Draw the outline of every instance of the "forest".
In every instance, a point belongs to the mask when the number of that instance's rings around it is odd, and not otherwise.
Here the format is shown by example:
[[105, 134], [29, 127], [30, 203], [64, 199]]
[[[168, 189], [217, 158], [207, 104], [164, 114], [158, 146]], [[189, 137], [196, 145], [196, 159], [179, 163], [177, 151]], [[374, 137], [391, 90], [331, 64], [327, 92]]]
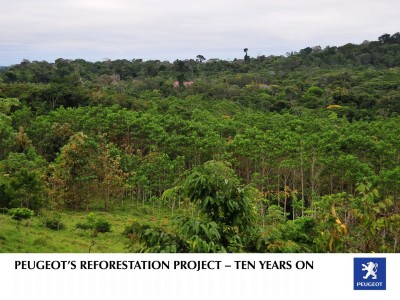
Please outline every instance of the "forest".
[[200, 54], [190, 59], [170, 61], [127, 59], [91, 62], [80, 59], [58, 59], [53, 62], [24, 60], [18, 64], [0, 68], [0, 252], [116, 252], [287, 253], [400, 252], [400, 33], [381, 35], [377, 40], [340, 46], [310, 47], [281, 56], [252, 56], [251, 49], [238, 49], [242, 57], [230, 61], [205, 57]]

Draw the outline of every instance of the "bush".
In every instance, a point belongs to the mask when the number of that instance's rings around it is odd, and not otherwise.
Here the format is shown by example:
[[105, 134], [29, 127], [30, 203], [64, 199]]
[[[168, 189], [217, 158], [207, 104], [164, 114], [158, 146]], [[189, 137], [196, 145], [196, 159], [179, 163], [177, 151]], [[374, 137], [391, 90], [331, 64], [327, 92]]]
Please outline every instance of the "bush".
[[53, 230], [60, 230], [65, 228], [65, 226], [62, 221], [62, 217], [60, 213], [59, 212], [51, 211], [42, 211], [41, 214], [42, 222], [43, 226]]
[[96, 214], [92, 212], [88, 213], [88, 214], [86, 218], [87, 218], [87, 221], [88, 223], [93, 225], [96, 222], [97, 218]]
[[110, 232], [111, 225], [107, 220], [103, 219], [99, 219], [95, 222], [94, 226], [94, 230], [101, 233]]
[[27, 208], [13, 208], [8, 210], [8, 214], [12, 216], [12, 219], [20, 221], [26, 219], [30, 219], [33, 215], [34, 217], [34, 212], [31, 210]]
[[124, 232], [123, 230], [123, 235], [126, 237], [131, 238], [139, 233], [142, 228], [142, 225], [138, 222], [132, 222], [130, 225], [126, 226]]
[[76, 228], [86, 230], [92, 229], [95, 233], [101, 233], [110, 232], [111, 226], [111, 224], [106, 220], [102, 218], [98, 218], [94, 213], [89, 213], [87, 217], [87, 222], [79, 223], [76, 224]]

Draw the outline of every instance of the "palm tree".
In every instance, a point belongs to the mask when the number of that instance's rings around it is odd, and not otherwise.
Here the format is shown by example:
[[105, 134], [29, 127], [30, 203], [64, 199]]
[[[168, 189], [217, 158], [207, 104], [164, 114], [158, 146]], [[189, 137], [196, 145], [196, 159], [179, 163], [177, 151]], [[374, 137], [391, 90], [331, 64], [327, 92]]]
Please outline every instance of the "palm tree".
[[247, 61], [249, 60], [249, 57], [247, 53], [248, 52], [248, 48], [244, 48], [245, 56], [244, 55], [244, 60]]

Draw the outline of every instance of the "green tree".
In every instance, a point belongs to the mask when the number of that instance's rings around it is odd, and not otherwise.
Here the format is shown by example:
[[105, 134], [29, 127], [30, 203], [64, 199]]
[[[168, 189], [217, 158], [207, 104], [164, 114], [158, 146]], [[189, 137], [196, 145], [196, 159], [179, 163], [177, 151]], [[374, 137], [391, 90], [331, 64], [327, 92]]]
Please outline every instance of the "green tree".
[[96, 160], [94, 159], [98, 154], [98, 144], [92, 139], [83, 133], [79, 132], [71, 137], [69, 143], [62, 147], [60, 154], [57, 158], [55, 163], [51, 167], [52, 175], [50, 178], [53, 200], [55, 205], [63, 207], [66, 206], [76, 209], [84, 207], [88, 210], [90, 206], [91, 199], [94, 191], [97, 187]]
[[[223, 162], [215, 161], [210, 161], [190, 173], [180, 186], [165, 192], [167, 197], [175, 195], [176, 189], [182, 189], [182, 195], [197, 205], [200, 214], [198, 218], [189, 217], [177, 218], [174, 222], [174, 234], [168, 233], [163, 230], [140, 225], [136, 229], [139, 237], [144, 245], [144, 250], [158, 252], [162, 251], [195, 252], [232, 252], [257, 251], [258, 243], [258, 232], [255, 227], [256, 215], [254, 203], [258, 191], [248, 186], [242, 186], [230, 166]], [[169, 247], [160, 249], [159, 244], [164, 244]], [[168, 242], [164, 241], [168, 236]]]
[[114, 159], [110, 145], [105, 145], [101, 138], [96, 139], [79, 132], [71, 137], [69, 143], [62, 147], [60, 155], [56, 159], [55, 163], [51, 165], [52, 174], [50, 178], [50, 182], [54, 204], [63, 207], [71, 207], [75, 209], [84, 208], [89, 209], [94, 200], [101, 199], [104, 201], [104, 209], [108, 210], [112, 196], [119, 198], [123, 191], [123, 186], [125, 175], [120, 166], [120, 159], [117, 155]]
[[244, 57], [244, 61], [247, 62], [251, 59], [250, 58], [247, 53], [248, 52], [248, 48], [244, 48], [245, 56]]
[[14, 140], [14, 134], [11, 122], [12, 120], [9, 115], [12, 108], [20, 104], [19, 100], [14, 98], [0, 98], [0, 159], [6, 156], [7, 152], [11, 150]]
[[207, 59], [202, 55], [197, 55], [196, 57], [196, 61], [200, 63], [201, 63]]
[[9, 153], [6, 159], [0, 162], [0, 195], [2, 195], [0, 202], [0, 206], [7, 207], [22, 207], [31, 209], [37, 211], [48, 204], [48, 191], [46, 185], [46, 170], [44, 161], [36, 153], [32, 147], [25, 153]]

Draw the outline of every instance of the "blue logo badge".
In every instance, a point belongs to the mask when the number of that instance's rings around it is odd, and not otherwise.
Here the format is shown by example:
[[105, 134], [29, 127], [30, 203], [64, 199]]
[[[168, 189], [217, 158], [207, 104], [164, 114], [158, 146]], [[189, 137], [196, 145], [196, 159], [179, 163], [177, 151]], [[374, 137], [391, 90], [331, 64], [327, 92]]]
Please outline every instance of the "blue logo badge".
[[386, 290], [386, 258], [354, 258], [354, 290]]

